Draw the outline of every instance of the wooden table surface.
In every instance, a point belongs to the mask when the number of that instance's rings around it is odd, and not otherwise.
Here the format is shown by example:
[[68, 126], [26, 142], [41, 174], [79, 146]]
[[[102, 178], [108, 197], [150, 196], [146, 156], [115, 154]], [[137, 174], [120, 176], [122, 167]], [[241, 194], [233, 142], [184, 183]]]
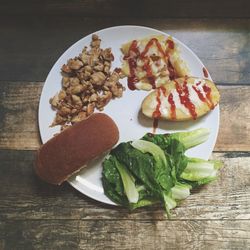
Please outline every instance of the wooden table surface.
[[[178, 0], [168, 4], [162, 1], [144, 2], [144, 8], [140, 8], [142, 1], [88, 0], [23, 1], [3, 0], [0, 9], [0, 193], [0, 249], [250, 249], [250, 18], [248, 2], [243, 0], [208, 2], [195, 0], [189, 2]], [[83, 195], [66, 183], [59, 187], [46, 184], [35, 176], [33, 169], [36, 151], [41, 144], [37, 120], [38, 103], [44, 82], [49, 71], [59, 56], [72, 44], [86, 35], [102, 28], [126, 24], [143, 25], [158, 29], [173, 35], [191, 48], [205, 64], [221, 93], [220, 112], [221, 110], [219, 135], [211, 158], [223, 161], [224, 167], [220, 172], [218, 180], [198, 190], [175, 209], [171, 220], [166, 219], [161, 207], [144, 208], [130, 213], [125, 209], [102, 204]]]

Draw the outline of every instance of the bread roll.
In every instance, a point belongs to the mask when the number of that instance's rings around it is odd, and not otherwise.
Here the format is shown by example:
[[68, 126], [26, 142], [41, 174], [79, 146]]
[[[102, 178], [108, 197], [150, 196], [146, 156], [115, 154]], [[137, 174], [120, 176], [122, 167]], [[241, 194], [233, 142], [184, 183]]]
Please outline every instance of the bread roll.
[[35, 169], [36, 172], [39, 177], [49, 183], [54, 184], [60, 184], [73, 174], [77, 172], [84, 167], [85, 167], [88, 162], [106, 152], [116, 144], [119, 138], [119, 132], [117, 127], [113, 120], [107, 115], [101, 113], [97, 113], [92, 115], [87, 119], [77, 123], [62, 132], [51, 139], [40, 148], [37, 155], [37, 159]]

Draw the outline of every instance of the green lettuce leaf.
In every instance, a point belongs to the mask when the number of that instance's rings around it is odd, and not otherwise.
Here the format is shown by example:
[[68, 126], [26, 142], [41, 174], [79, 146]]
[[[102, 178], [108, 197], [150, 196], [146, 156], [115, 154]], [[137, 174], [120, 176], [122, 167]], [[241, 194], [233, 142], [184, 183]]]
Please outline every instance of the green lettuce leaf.
[[185, 169], [182, 173], [180, 177], [185, 180], [197, 182], [201, 184], [206, 184], [216, 179], [217, 175], [218, 169], [220, 169], [221, 165], [222, 164], [217, 161], [207, 161], [202, 159], [196, 158], [190, 158], [189, 157], [187, 166]]
[[186, 150], [203, 142], [207, 139], [209, 133], [208, 129], [198, 129], [193, 131], [159, 135], [148, 134], [144, 135], [142, 139], [132, 142], [121, 143], [110, 152], [110, 156], [103, 162], [102, 180], [105, 194], [116, 203], [127, 207], [132, 210], [141, 207], [160, 203], [164, 205], [167, 215], [170, 216], [170, 210], [177, 206], [177, 202], [187, 198], [190, 194], [190, 190], [200, 185], [206, 184], [216, 179], [218, 171], [221, 167], [221, 162], [217, 161], [208, 161], [196, 158], [190, 158], [185, 155]]

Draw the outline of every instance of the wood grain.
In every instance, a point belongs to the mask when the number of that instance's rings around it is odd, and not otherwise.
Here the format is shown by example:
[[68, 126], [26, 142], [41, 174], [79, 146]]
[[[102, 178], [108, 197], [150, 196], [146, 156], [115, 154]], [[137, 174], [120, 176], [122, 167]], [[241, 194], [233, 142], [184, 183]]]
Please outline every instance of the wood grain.
[[44, 1], [32, 0], [25, 0], [21, 3], [17, 0], [3, 0], [0, 13], [6, 15], [26, 15], [30, 14], [43, 15], [53, 15], [57, 14], [64, 15], [79, 15], [91, 17], [137, 17], [179, 17], [200, 17], [202, 18], [207, 17], [211, 18], [218, 17], [228, 18], [237, 17], [250, 17], [248, 10], [249, 4], [248, 0], [241, 0], [235, 1], [231, 0], [209, 1], [203, 1], [195, 0], [189, 1], [177, 0], [173, 1], [167, 0], [164, 1], [156, 0], [152, 3], [150, 0], [138, 1], [129, 0], [125, 1], [109, 0], [75, 0], [69, 3], [67, 0], [48, 0]]
[[[0, 220], [45, 220], [49, 219], [64, 220], [125, 220], [165, 220], [166, 218], [162, 207], [157, 206], [135, 210], [134, 212], [130, 213], [124, 208], [111, 206], [100, 203], [86, 197], [66, 183], [61, 186], [52, 186], [40, 180], [35, 174], [33, 170], [34, 166], [35, 151], [0, 150], [1, 173], [0, 178], [1, 187], [0, 192]], [[220, 172], [218, 180], [208, 185], [193, 191], [192, 195], [173, 210], [172, 219], [175, 220], [250, 220], [250, 153], [214, 153], [212, 158], [221, 160], [224, 166]]]
[[[249, 87], [241, 87], [239, 88], [235, 86], [229, 88], [224, 86], [219, 88], [220, 89], [221, 97], [220, 107], [221, 107], [220, 127], [218, 139], [216, 145], [215, 150], [220, 151], [224, 151], [228, 150], [233, 151], [250, 151], [250, 109], [249, 105], [250, 89]], [[246, 143], [242, 142], [245, 141]]]
[[31, 148], [37, 148], [39, 144], [38, 123], [37, 124], [38, 116], [38, 104], [42, 87], [42, 84], [27, 83], [23, 85], [17, 82], [11, 83], [1, 83], [0, 86], [0, 144], [4, 147], [7, 143], [7, 148], [11, 147], [11, 144], [17, 146], [16, 148], [30, 149]]
[[[0, 53], [1, 57], [0, 66], [0, 72], [1, 80], [16, 81], [45, 81], [47, 75], [54, 63], [65, 50], [74, 43], [89, 33], [95, 32], [100, 29], [118, 25], [130, 24], [147, 26], [161, 30], [170, 34], [179, 39], [191, 48], [200, 58], [206, 66], [215, 82], [222, 84], [249, 84], [249, 80], [250, 74], [249, 70], [250, 66], [249, 54], [250, 50], [250, 38], [249, 34], [250, 26], [250, 19], [177, 19], [155, 18], [143, 18], [119, 17], [115, 18], [109, 17], [102, 18], [97, 15], [93, 18], [89, 18], [84, 15], [62, 15], [38, 16], [35, 12], [30, 14], [12, 17], [0, 15], [0, 30], [1, 34], [0, 45]], [[69, 3], [65, 5], [62, 5], [50, 2], [48, 5], [57, 7], [70, 6], [74, 9], [74, 4]], [[184, 5], [190, 1], [182, 1]], [[36, 0], [35, 4], [40, 4]]]
[[[233, 249], [249, 249], [250, 243], [250, 114], [249, 100], [250, 92], [250, 32], [250, 4], [249, 0], [191, 1], [177, 0], [173, 1], [149, 0], [142, 1], [92, 0], [43, 0], [2, 0], [0, 11], [0, 153], [0, 249], [54, 249], [119, 249], [123, 250], [152, 249], [160, 250], [171, 249]], [[189, 46], [203, 62], [214, 80], [218, 84], [221, 95], [221, 121], [219, 135], [212, 158], [221, 160], [224, 165], [217, 180], [210, 184], [196, 190], [172, 212], [171, 220], [166, 219], [163, 208], [157, 206], [139, 209], [130, 213], [124, 208], [106, 205], [93, 200], [85, 196], [66, 183], [61, 186], [52, 186], [40, 180], [34, 173], [34, 163], [37, 149], [40, 145], [37, 117], [39, 99], [46, 76], [56, 60], [72, 44], [88, 34], [107, 27], [126, 24], [148, 26], [171, 34]]]
[[136, 221], [113, 221], [93, 220], [89, 221], [83, 220], [60, 221], [56, 220], [28, 221], [23, 220], [19, 221], [10, 221], [0, 221], [1, 232], [0, 230], [0, 240], [2, 237], [2, 244], [6, 247], [3, 249], [102, 249], [117, 249], [121, 250], [154, 249], [158, 250], [173, 249], [192, 249], [196, 250], [201, 249], [249, 249], [250, 239], [250, 221], [186, 221], [154, 221], [148, 220]]
[[[1, 82], [0, 87], [0, 149], [37, 149], [40, 144], [37, 117], [39, 97], [42, 90], [43, 83], [39, 82]], [[218, 138], [215, 149], [217, 151], [250, 151], [250, 108], [249, 106], [250, 86], [219, 86], [221, 94], [221, 107], [220, 129]]]

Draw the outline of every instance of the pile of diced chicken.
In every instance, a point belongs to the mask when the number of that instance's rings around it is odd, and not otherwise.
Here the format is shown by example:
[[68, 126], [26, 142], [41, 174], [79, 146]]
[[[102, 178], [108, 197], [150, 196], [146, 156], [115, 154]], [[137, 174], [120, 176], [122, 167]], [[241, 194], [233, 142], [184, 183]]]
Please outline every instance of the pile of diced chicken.
[[87, 118], [89, 116], [97, 109], [101, 112], [111, 99], [122, 97], [123, 92], [125, 89], [119, 81], [122, 76], [120, 69], [116, 69], [111, 73], [111, 64], [114, 58], [110, 48], [102, 49], [100, 47], [101, 41], [97, 35], [93, 35], [89, 50], [85, 46], [81, 54], [73, 59], [69, 59], [67, 63], [62, 66], [62, 73], [63, 77], [62, 82], [62, 88], [60, 92], [50, 99], [50, 103], [55, 110], [57, 111], [56, 116], [51, 126], [61, 125], [62, 130], [68, 126]]

